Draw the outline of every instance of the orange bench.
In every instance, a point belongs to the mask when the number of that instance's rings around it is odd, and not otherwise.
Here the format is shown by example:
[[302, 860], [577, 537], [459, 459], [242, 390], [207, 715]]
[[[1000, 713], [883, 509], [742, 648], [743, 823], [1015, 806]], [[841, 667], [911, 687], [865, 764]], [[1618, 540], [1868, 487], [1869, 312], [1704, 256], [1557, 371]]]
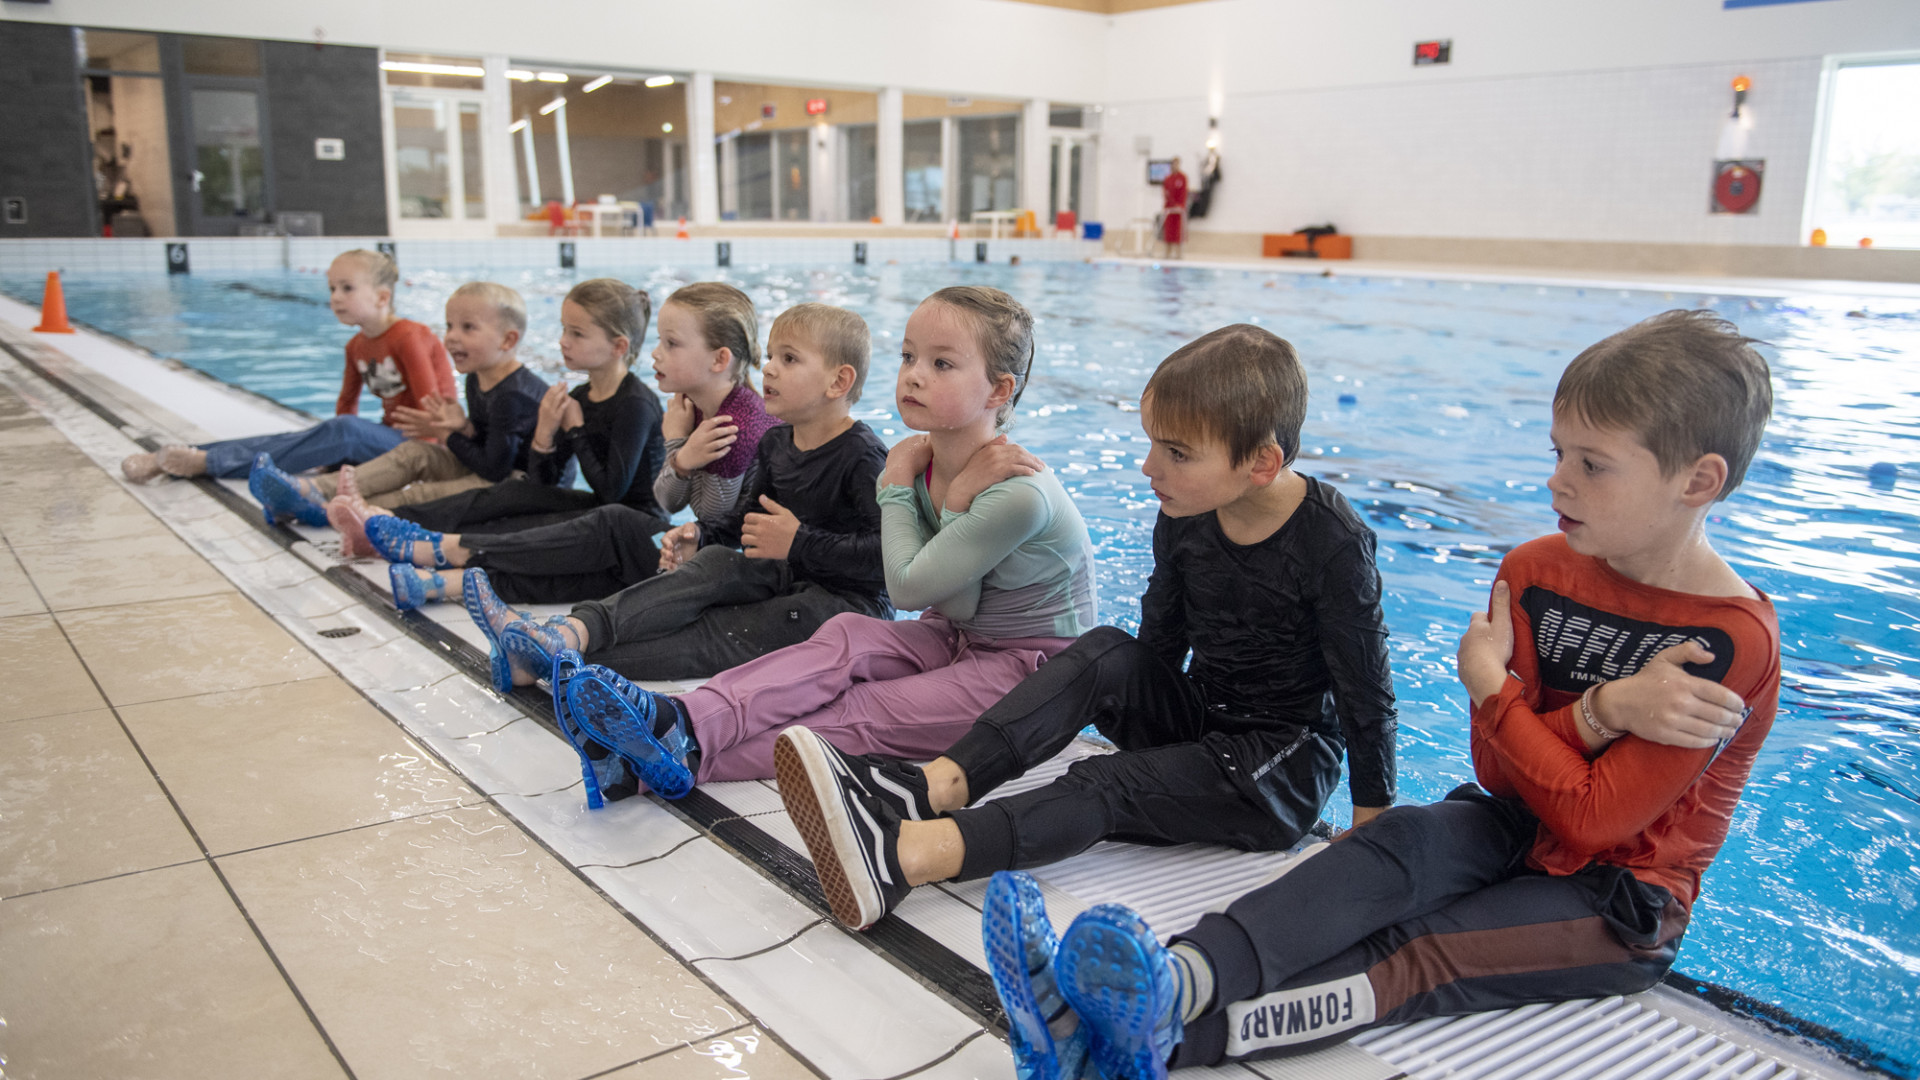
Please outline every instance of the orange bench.
[[1352, 236], [1337, 234], [1320, 236], [1316, 239], [1301, 233], [1286, 234], [1264, 234], [1262, 252], [1264, 257], [1282, 257], [1292, 253], [1312, 254], [1307, 256], [1325, 259], [1352, 259]]

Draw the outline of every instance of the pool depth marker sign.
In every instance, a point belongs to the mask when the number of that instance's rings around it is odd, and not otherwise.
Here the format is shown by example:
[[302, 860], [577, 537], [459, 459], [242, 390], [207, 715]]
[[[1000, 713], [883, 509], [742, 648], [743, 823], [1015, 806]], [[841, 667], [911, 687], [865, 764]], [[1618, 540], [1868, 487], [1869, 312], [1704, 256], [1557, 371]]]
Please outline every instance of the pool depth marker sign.
[[165, 246], [168, 274], [185, 274], [190, 272], [190, 265], [188, 251], [188, 245], [184, 243], [167, 243]]

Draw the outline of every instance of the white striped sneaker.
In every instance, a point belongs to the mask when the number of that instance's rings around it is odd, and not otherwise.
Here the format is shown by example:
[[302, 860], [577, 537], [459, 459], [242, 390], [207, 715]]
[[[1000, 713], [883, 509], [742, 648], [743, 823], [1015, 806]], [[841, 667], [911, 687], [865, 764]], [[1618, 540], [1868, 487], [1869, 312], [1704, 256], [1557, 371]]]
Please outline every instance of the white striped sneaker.
[[806, 844], [827, 900], [836, 918], [851, 929], [868, 928], [899, 903], [910, 890], [897, 858], [900, 816], [887, 801], [868, 790], [847, 764], [846, 758], [810, 730], [796, 725], [780, 733], [773, 752], [780, 791], [788, 812]]

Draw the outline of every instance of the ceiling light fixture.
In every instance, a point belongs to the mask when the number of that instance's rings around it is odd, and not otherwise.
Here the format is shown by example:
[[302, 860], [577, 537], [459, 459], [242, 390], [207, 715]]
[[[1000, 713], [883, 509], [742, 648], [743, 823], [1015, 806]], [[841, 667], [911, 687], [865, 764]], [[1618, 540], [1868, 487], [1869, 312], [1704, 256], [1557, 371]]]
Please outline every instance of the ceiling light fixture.
[[661, 129], [663, 133], [671, 133], [674, 129], [674, 125], [670, 122], [663, 122]]
[[568, 100], [563, 96], [558, 96], [544, 106], [539, 109], [540, 115], [548, 115], [565, 106]]
[[516, 133], [527, 126], [529, 122], [525, 117], [510, 124], [509, 129], [509, 133]]
[[552, 83], [565, 83], [569, 81], [569, 76], [565, 73], [549, 71], [541, 71], [536, 74], [537, 81]]
[[506, 72], [508, 78], [515, 81], [528, 82], [533, 81], [535, 77], [534, 72], [520, 69], [511, 69]]
[[610, 75], [603, 75], [586, 84], [582, 89], [582, 93], [591, 93], [598, 89], [611, 83], [614, 78]]
[[382, 70], [393, 72], [470, 77], [484, 77], [485, 68], [463, 65], [385, 61], [380, 66]]
[[649, 88], [657, 88], [672, 85], [676, 80], [674, 76], [668, 75], [661, 75], [647, 78], [643, 84]]

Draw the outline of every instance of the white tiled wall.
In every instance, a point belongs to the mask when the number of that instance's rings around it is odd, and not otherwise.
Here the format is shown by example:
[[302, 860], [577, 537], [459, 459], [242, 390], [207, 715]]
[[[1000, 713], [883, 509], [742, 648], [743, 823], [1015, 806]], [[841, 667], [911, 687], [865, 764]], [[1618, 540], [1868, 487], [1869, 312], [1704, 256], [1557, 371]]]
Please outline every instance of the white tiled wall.
[[[531, 269], [558, 267], [561, 242], [576, 244], [576, 266], [590, 270], [661, 266], [711, 267], [717, 264], [716, 242], [730, 243], [733, 266], [775, 263], [822, 265], [854, 263], [854, 243], [866, 243], [868, 264], [974, 261], [975, 240], [846, 237], [693, 239], [653, 238], [502, 238], [486, 240], [400, 240], [394, 243], [397, 260], [405, 267]], [[0, 239], [0, 274], [38, 274], [57, 269], [70, 273], [165, 273], [167, 262], [166, 239]], [[294, 237], [286, 238], [184, 238], [192, 273], [229, 276], [260, 272], [323, 270], [336, 255], [349, 249], [375, 246], [383, 237]], [[987, 261], [1003, 263], [1016, 254], [1024, 261], [1079, 261], [1100, 254], [1100, 244], [1071, 239], [989, 240]]]
[[[1817, 105], [1820, 57], [1731, 64], [1705, 64], [1227, 95], [1220, 111], [1224, 178], [1202, 230], [1274, 233], [1328, 220], [1356, 235], [1731, 244], [1797, 244]], [[1180, 154], [1191, 177], [1209, 114], [1204, 97], [1115, 105], [1106, 111], [1102, 142], [1102, 206], [1113, 229], [1158, 190], [1146, 188], [1135, 136], [1151, 137], [1154, 157]], [[1712, 169], [1732, 104], [1730, 82], [1741, 73], [1753, 79], [1748, 156], [1767, 160], [1758, 212], [1734, 217], [1708, 213]]]

